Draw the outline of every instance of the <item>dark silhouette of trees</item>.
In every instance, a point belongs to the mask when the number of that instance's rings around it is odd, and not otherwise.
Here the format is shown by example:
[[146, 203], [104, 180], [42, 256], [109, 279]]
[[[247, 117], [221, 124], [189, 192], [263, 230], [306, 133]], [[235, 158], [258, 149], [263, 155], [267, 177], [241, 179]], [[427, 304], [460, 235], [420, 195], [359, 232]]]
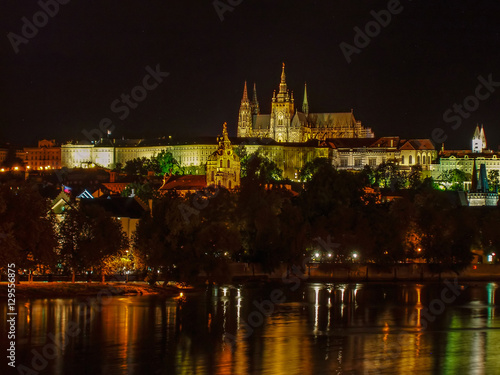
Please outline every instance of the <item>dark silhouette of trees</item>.
[[76, 273], [92, 271], [101, 275], [103, 283], [106, 272], [107, 274], [110, 270], [110, 265], [114, 260], [114, 258], [121, 255], [121, 251], [128, 247], [128, 241], [126, 236], [122, 229], [121, 224], [102, 208], [94, 204], [81, 204], [68, 210], [61, 224], [59, 229], [61, 240], [61, 251], [62, 262], [70, 268], [72, 272], [72, 280], [74, 283]]
[[41, 196], [35, 188], [26, 184], [18, 187], [4, 185], [0, 186], [0, 259], [3, 268], [7, 263], [14, 263], [18, 269], [29, 269], [29, 280], [32, 281], [32, 272], [36, 269], [43, 272], [55, 266], [58, 246], [55, 228], [55, 220], [50, 211], [49, 202]]

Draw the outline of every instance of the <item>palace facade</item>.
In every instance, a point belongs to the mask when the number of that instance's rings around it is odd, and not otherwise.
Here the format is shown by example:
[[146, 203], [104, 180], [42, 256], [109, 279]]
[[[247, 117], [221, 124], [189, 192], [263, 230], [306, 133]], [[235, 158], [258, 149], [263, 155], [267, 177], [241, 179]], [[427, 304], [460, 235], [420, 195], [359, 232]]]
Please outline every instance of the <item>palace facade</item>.
[[[284, 177], [294, 180], [298, 179], [298, 174], [306, 163], [318, 157], [328, 158], [337, 169], [360, 170], [366, 165], [375, 167], [384, 162], [395, 162], [401, 169], [409, 169], [415, 165], [421, 165], [424, 170], [430, 169], [432, 161], [436, 159], [438, 153], [429, 139], [402, 139], [398, 137], [362, 138], [346, 138], [328, 139], [323, 141], [312, 139], [306, 142], [298, 143], [283, 143], [267, 138], [235, 138], [230, 140], [226, 133], [227, 143], [229, 139], [235, 152], [244, 148], [247, 154], [258, 152], [272, 160], [283, 170]], [[96, 165], [111, 169], [115, 167], [118, 162], [123, 165], [128, 161], [141, 157], [152, 158], [163, 151], [172, 153], [173, 157], [178, 161], [181, 167], [188, 167], [199, 166], [201, 171], [203, 166], [207, 165], [210, 156], [218, 150], [219, 144], [213, 139], [208, 138], [179, 142], [175, 142], [169, 139], [147, 140], [104, 140], [95, 144], [68, 143], [62, 146], [62, 165], [69, 168], [88, 168]]]

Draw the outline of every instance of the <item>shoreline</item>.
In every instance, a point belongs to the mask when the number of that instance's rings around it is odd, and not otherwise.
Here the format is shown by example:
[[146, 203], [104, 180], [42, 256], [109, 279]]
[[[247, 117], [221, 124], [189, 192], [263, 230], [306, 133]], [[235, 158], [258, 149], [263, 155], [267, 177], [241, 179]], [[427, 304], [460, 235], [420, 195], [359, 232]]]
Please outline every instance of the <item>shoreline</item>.
[[[157, 295], [170, 297], [174, 297], [190, 289], [183, 289], [171, 286], [164, 287], [162, 286], [151, 286], [146, 283], [134, 283], [108, 282], [103, 284], [98, 282], [93, 282], [89, 283], [85, 282], [35, 282], [30, 283], [28, 282], [23, 282], [16, 284], [15, 291], [16, 298], [61, 298], [95, 296], [100, 295], [127, 296], [140, 296]], [[0, 282], [0, 297], [7, 297], [8, 282]]]

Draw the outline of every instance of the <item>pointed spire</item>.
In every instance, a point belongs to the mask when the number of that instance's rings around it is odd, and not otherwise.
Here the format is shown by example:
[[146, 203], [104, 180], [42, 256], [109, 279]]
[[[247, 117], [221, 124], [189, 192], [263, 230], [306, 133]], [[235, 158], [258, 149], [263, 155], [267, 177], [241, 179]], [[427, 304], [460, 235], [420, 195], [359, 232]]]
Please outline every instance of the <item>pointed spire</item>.
[[285, 63], [283, 63], [282, 68], [281, 81], [278, 95], [278, 99], [284, 99], [286, 96], [287, 92], [287, 88], [285, 70]]
[[476, 128], [474, 134], [474, 138], [479, 138], [480, 136], [480, 131], [479, 126], [477, 123]]
[[484, 131], [484, 127], [485, 126], [481, 125], [480, 136], [482, 144], [482, 148], [485, 149], [487, 148], [486, 141], [486, 139]]
[[472, 178], [471, 185], [471, 192], [476, 192], [478, 187], [477, 171], [476, 164], [476, 160], [474, 157], [473, 162]]
[[249, 102], [247, 90], [247, 81], [245, 81], [244, 88], [243, 98], [242, 99], [242, 103], [245, 102]]
[[228, 138], [227, 123], [228, 122], [224, 122], [223, 125], [223, 137], [224, 141], [229, 140]]
[[252, 106], [252, 113], [253, 115], [257, 115], [260, 114], [260, 110], [259, 103], [257, 98], [257, 94], [256, 85], [254, 82], [253, 93], [253, 99], [251, 104]]
[[304, 96], [302, 108], [302, 110], [307, 116], [309, 112], [308, 98], [307, 95], [307, 83], [305, 83]]

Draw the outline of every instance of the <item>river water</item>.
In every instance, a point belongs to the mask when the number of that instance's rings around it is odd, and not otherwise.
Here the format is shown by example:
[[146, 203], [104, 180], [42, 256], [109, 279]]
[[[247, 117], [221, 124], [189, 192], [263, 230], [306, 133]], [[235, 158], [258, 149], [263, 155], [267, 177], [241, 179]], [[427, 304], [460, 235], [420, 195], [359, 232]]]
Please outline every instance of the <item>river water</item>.
[[[8, 372], [5, 355], [2, 363], [3, 373], [44, 374], [265, 374], [273, 375], [320, 374], [500, 374], [500, 289], [497, 283], [413, 283], [360, 283], [342, 284], [302, 283], [298, 282], [287, 285], [224, 286], [185, 294], [176, 298], [152, 296], [104, 296], [100, 302], [86, 298], [60, 299], [35, 299], [18, 301], [16, 363], [23, 372]], [[2, 353], [6, 352], [7, 322], [4, 318], [0, 322]], [[1, 317], [7, 316], [7, 305], [0, 304]]]

